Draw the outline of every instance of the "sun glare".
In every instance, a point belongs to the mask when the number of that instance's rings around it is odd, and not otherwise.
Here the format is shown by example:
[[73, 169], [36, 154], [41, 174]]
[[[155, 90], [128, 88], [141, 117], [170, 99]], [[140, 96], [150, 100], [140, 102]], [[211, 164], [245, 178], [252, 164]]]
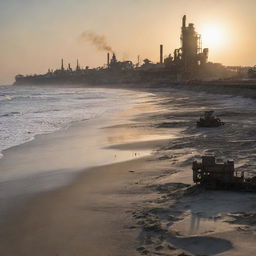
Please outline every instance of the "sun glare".
[[206, 26], [201, 29], [202, 41], [204, 47], [213, 48], [220, 48], [224, 46], [225, 42], [225, 33], [223, 28], [221, 27], [216, 26], [212, 25], [207, 25], [209, 26]]

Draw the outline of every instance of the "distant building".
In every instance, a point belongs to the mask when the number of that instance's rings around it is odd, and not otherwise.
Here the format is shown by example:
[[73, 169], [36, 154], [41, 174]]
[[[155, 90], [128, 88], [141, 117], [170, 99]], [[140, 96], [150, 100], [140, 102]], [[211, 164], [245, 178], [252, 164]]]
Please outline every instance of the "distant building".
[[118, 61], [115, 54], [113, 54], [112, 59], [111, 59], [109, 64], [108, 67], [109, 69], [118, 71], [125, 70], [132, 70], [134, 67], [132, 62], [130, 61]]
[[202, 49], [201, 35], [197, 33], [195, 29], [194, 24], [190, 23], [186, 26], [186, 15], [184, 15], [182, 21], [181, 35], [180, 40], [181, 38], [181, 48], [179, 48], [174, 50], [174, 56], [169, 55], [164, 61], [167, 68], [173, 68], [177, 73], [182, 73], [184, 77], [191, 78], [197, 71], [199, 67], [207, 63], [209, 50], [206, 48]]

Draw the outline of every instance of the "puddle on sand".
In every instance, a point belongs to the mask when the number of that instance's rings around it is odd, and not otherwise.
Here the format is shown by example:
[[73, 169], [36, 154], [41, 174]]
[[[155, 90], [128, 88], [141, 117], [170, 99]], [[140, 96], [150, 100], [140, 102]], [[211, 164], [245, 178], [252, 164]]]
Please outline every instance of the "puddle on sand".
[[229, 231], [234, 230], [235, 226], [237, 225], [232, 225], [223, 221], [224, 220], [217, 217], [209, 218], [207, 218], [201, 217], [200, 214], [192, 214], [188, 212], [183, 220], [177, 222], [170, 226], [170, 230], [172, 231], [176, 231], [182, 236], [188, 236], [203, 235], [211, 233], [217, 233]]

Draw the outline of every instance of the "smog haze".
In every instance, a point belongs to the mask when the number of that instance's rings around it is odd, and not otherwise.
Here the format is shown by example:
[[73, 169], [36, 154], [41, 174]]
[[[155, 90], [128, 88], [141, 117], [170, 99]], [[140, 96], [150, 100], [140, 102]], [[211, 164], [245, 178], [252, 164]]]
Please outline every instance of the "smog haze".
[[70, 63], [75, 68], [77, 58], [82, 66], [98, 67], [106, 63], [106, 51], [115, 52], [121, 60], [129, 59], [135, 62], [139, 54], [143, 58], [148, 58], [155, 62], [159, 60], [159, 44], [164, 44], [164, 55], [168, 55], [181, 44], [179, 40], [182, 16], [186, 14], [189, 21], [196, 25], [198, 32], [202, 34], [203, 47], [209, 47], [209, 61], [221, 63], [228, 65], [238, 65], [251, 66], [256, 64], [256, 53], [254, 49], [256, 42], [255, 32], [256, 18], [255, 12], [256, 6], [255, 0], [147, 0], [48, 0], [43, 1], [37, 0], [0, 0], [0, 31], [1, 35], [0, 76], [0, 84], [8, 84], [12, 83], [16, 74], [23, 74], [46, 73], [49, 68], [54, 69], [60, 67], [60, 60], [64, 57], [65, 64]]

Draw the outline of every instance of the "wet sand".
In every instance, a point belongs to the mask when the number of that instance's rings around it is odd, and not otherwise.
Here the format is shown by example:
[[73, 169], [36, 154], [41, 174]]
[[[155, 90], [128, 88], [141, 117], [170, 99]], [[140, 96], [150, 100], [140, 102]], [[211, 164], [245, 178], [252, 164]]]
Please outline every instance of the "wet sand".
[[[78, 174], [71, 184], [36, 196], [28, 200], [17, 210], [15, 215], [11, 214], [1, 226], [0, 235], [0, 255], [6, 255], [126, 255], [253, 255], [255, 236], [255, 194], [220, 191], [204, 191], [193, 187], [191, 175], [191, 162], [205, 152], [213, 152], [220, 158], [234, 158], [239, 171], [247, 170], [253, 176], [255, 163], [255, 122], [254, 117], [256, 109], [254, 101], [236, 97], [211, 95], [195, 92], [171, 90], [170, 91], [150, 96], [144, 104], [139, 104], [120, 116], [113, 117], [118, 123], [106, 125], [102, 130], [108, 139], [103, 149], [113, 154], [126, 153], [133, 154], [131, 160], [86, 169]], [[195, 128], [195, 123], [199, 115], [208, 108], [216, 110], [218, 115], [227, 123], [224, 127], [208, 130]], [[79, 140], [81, 134], [71, 129], [58, 139], [66, 138], [67, 143]], [[154, 149], [153, 154], [138, 155], [139, 150], [149, 152]], [[38, 139], [30, 147], [38, 146]]]
[[[29, 202], [23, 208], [19, 210], [20, 214], [13, 219], [12, 217], [1, 230], [0, 235], [1, 242], [0, 247], [1, 255], [96, 255], [133, 255], [138, 245], [136, 238], [139, 234], [139, 230], [132, 228], [133, 223], [130, 211], [135, 207], [133, 205], [143, 198], [137, 195], [138, 188], [130, 190], [135, 184], [137, 173], [143, 164], [143, 160], [136, 160], [129, 162], [100, 167], [87, 170], [85, 174], [80, 177], [79, 181], [70, 186], [40, 197]], [[131, 174], [130, 170], [136, 172]]]
[[[132, 119], [147, 110], [153, 113], [158, 111], [157, 107], [151, 101], [149, 96], [144, 103], [140, 103], [133, 107], [104, 119], [76, 124], [69, 129], [50, 134], [38, 136], [33, 141], [5, 151], [0, 163], [1, 173], [1, 188], [3, 192], [1, 196], [0, 249], [0, 255], [121, 255], [130, 255], [136, 252], [139, 242], [137, 238], [140, 232], [132, 227], [133, 218], [131, 212], [143, 197], [143, 189], [139, 185], [141, 176], [139, 174], [142, 170], [146, 172], [147, 165], [153, 166], [148, 160], [152, 150], [161, 146], [166, 139], [171, 137], [170, 133], [157, 131], [149, 125], [136, 127], [137, 123]], [[92, 167], [96, 165], [100, 167]]]
[[[172, 140], [158, 152], [159, 160], [169, 160], [169, 171], [174, 173], [170, 175], [165, 175], [152, 181], [147, 186], [158, 195], [157, 199], [147, 201], [134, 215], [138, 225], [142, 227], [142, 245], [139, 249], [142, 254], [156, 255], [254, 255], [255, 227], [255, 203], [256, 195], [252, 193], [244, 193], [225, 191], [206, 191], [193, 186], [192, 182], [191, 163], [205, 153], [214, 153], [218, 159], [234, 158], [237, 171], [246, 171], [248, 176], [255, 175], [255, 124], [254, 117], [256, 109], [256, 104], [254, 100], [220, 95], [189, 92], [189, 91], [179, 93], [173, 91], [175, 100], [166, 98], [159, 104], [170, 107], [168, 114], [158, 115], [150, 118], [159, 120], [158, 127], [174, 128], [184, 128], [180, 137]], [[198, 129], [195, 124], [201, 110], [214, 109], [217, 113], [226, 123], [223, 127], [211, 129]]]

